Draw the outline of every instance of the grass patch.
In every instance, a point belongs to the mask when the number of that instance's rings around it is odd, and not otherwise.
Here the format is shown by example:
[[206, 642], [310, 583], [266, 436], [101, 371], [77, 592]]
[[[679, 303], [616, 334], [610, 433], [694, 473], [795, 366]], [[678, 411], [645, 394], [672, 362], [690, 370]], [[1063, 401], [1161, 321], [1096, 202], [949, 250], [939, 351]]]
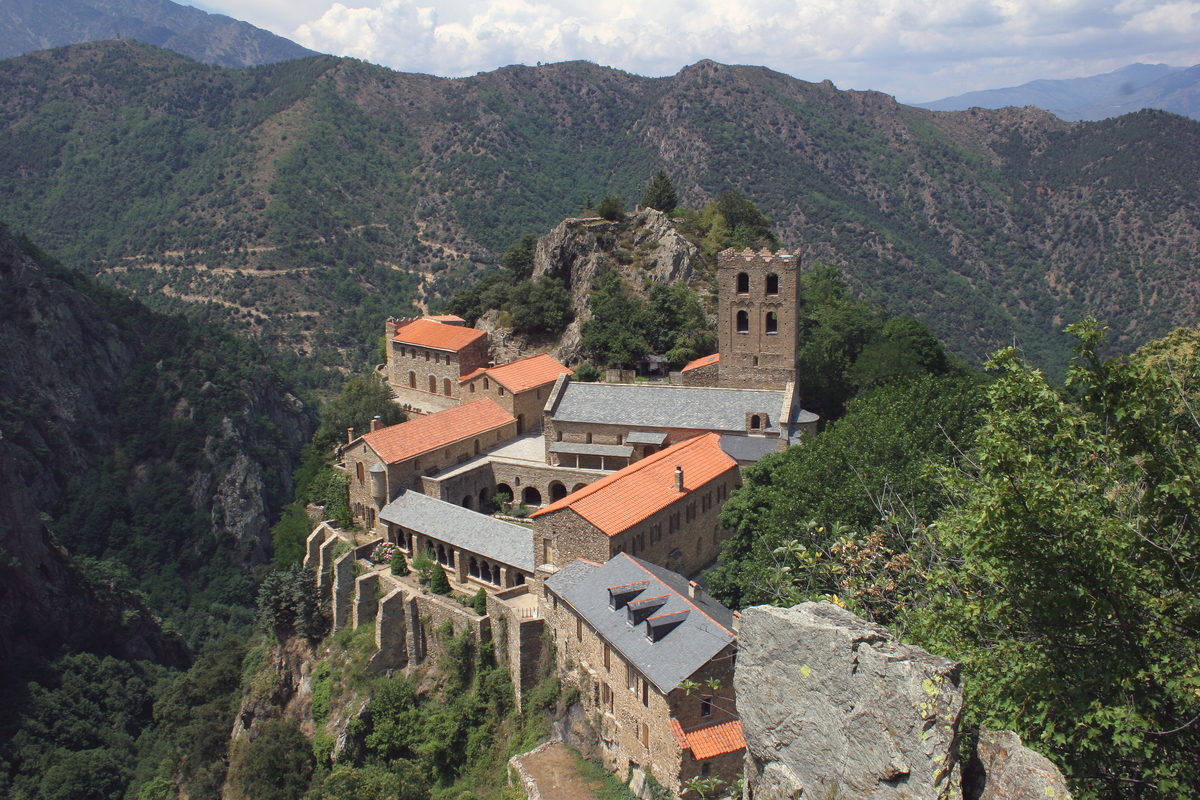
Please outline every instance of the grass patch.
[[606, 770], [600, 762], [586, 759], [574, 748], [568, 748], [573, 756], [579, 776], [584, 780], [595, 796], [597, 800], [639, 800], [620, 779]]

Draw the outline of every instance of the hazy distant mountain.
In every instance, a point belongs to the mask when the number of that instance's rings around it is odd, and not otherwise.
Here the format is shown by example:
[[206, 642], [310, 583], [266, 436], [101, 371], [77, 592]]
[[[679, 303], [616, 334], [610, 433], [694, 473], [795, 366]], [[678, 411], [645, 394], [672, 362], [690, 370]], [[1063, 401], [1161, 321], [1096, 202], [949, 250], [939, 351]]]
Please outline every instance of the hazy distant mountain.
[[226, 16], [213, 14], [165, 0], [0, 0], [0, 58], [13, 57], [28, 52], [84, 42], [122, 38], [133, 39], [163, 47], [203, 62], [229, 67], [254, 66], [310, 56], [315, 53], [287, 39]]
[[1148, 65], [1138, 63], [1114, 72], [1082, 78], [1059, 80], [1038, 80], [1014, 87], [972, 92], [916, 105], [930, 110], [947, 111], [965, 110], [974, 107], [993, 109], [1033, 105], [1050, 111], [1065, 120], [1100, 120], [1147, 108], [1167, 110], [1194, 118], [1200, 118], [1200, 67], [1184, 68], [1162, 64]]

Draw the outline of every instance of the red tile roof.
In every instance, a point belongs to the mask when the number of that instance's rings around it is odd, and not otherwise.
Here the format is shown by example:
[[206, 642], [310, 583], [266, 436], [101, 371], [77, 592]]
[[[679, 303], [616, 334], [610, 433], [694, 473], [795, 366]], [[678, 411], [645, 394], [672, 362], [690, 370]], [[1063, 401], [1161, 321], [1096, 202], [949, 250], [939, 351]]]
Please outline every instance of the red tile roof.
[[691, 749], [694, 760], [702, 760], [745, 749], [745, 742], [740, 719], [731, 719], [716, 723], [694, 727], [685, 732], [676, 720], [670, 719], [670, 727], [681, 749]]
[[485, 398], [366, 434], [361, 437], [379, 456], [385, 463], [394, 464], [461, 440], [493, 430], [506, 424], [515, 422], [514, 418], [494, 403]]
[[486, 374], [511, 392], [515, 393], [556, 381], [561, 373], [573, 374], [573, 372], [548, 354], [538, 354], [495, 367], [479, 368], [460, 379], [460, 384]]
[[684, 366], [681, 372], [685, 372], [712, 364], [718, 363], [720, 359], [720, 354], [718, 353], [695, 359]]
[[457, 351], [482, 337], [487, 337], [487, 332], [457, 325], [445, 324], [430, 318], [421, 318], [405, 325], [396, 330], [393, 340], [404, 344], [450, 351]]
[[[532, 516], [536, 517], [565, 508], [570, 508], [610, 537], [621, 533], [738, 464], [720, 448], [720, 434], [709, 433], [676, 444], [625, 468], [535, 512]], [[674, 471], [677, 465], [682, 466], [684, 478], [684, 493], [675, 491]]]

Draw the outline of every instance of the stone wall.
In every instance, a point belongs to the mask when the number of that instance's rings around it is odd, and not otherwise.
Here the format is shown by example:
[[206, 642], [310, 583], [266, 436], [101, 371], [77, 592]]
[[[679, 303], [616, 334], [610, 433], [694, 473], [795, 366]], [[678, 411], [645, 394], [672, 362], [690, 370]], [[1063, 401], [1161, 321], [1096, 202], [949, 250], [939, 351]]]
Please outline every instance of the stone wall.
[[720, 361], [691, 369], [681, 373], [681, 384], [689, 387], [705, 387], [714, 388], [720, 386], [719, 379]]
[[497, 659], [508, 663], [513, 686], [517, 710], [521, 712], [523, 695], [536, 685], [541, 676], [541, 670], [548, 655], [543, 637], [546, 629], [545, 621], [537, 607], [523, 608], [509, 602], [523, 598], [535, 599], [530, 595], [528, 585], [488, 595], [487, 607], [488, 617], [492, 622], [493, 638]]
[[429, 395], [460, 399], [459, 382], [462, 377], [478, 368], [488, 366], [487, 336], [482, 336], [456, 352], [452, 352], [391, 341], [389, 348], [388, 369], [390, 382], [396, 387], [419, 392]]
[[735, 682], [747, 748], [745, 770], [747, 796], [760, 800], [784, 800], [797, 794], [821, 796], [836, 784], [842, 796], [874, 800], [960, 800], [958, 727], [963, 700], [958, 663], [900, 643], [883, 629], [829, 603], [804, 603], [789, 609], [759, 606], [743, 610]]
[[474, 468], [445, 478], [435, 476], [422, 478], [423, 492], [427, 495], [448, 502], [478, 510], [485, 498], [489, 500], [502, 485], [512, 489], [517, 504], [522, 503], [526, 488], [533, 487], [537, 492], [541, 502], [531, 504], [534, 508], [551, 503], [556, 487], [563, 493], [570, 493], [608, 475], [608, 471], [555, 467], [522, 460], [496, 458], [482, 461]]

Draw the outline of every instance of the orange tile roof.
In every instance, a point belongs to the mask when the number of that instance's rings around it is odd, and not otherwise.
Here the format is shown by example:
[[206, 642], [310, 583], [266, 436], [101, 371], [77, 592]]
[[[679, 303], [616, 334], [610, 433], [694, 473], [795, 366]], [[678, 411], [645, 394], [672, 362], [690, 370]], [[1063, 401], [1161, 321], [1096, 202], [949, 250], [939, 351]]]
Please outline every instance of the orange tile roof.
[[732, 719], [695, 727], [685, 731], [675, 719], [670, 719], [670, 727], [681, 749], [691, 749], [694, 760], [702, 760], [745, 749], [745, 742], [740, 719]]
[[452, 323], [464, 323], [465, 321], [463, 318], [452, 314], [448, 314], [444, 315], [429, 315], [424, 318], [445, 323], [449, 322]]
[[561, 373], [574, 374], [571, 370], [547, 354], [538, 354], [495, 367], [479, 368], [460, 379], [460, 384], [486, 373], [510, 391], [515, 393], [556, 381]]
[[710, 355], [701, 357], [689, 362], [680, 372], [685, 372], [719, 362], [720, 358], [720, 353]]
[[362, 440], [374, 450], [385, 463], [394, 464], [472, 436], [478, 435], [515, 421], [513, 417], [486, 398], [441, 411], [363, 435]]
[[445, 324], [430, 318], [422, 318], [404, 325], [396, 330], [393, 340], [405, 344], [450, 351], [457, 351], [480, 338], [487, 336], [487, 332], [457, 325]]
[[[709, 433], [676, 444], [625, 468], [535, 512], [532, 516], [536, 517], [565, 508], [570, 508], [609, 536], [617, 535], [671, 504], [686, 494], [736, 466], [737, 462], [720, 449], [720, 434]], [[674, 478], [676, 465], [682, 466], [684, 477], [684, 493], [676, 492]]]

